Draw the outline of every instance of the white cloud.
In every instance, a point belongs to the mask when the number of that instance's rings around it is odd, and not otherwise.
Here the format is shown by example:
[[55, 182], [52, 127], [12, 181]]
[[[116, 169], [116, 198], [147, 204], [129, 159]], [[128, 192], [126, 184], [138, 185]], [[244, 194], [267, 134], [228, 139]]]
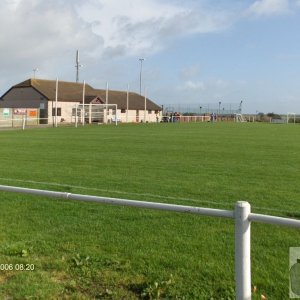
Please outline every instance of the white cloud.
[[[80, 71], [80, 80], [84, 79], [92, 82], [95, 87], [101, 86], [102, 82], [110, 81], [111, 85], [119, 84], [118, 88], [125, 88], [128, 82], [131, 88], [138, 88], [139, 76], [138, 56], [148, 57], [143, 74], [144, 82], [149, 88], [149, 93], [155, 89], [160, 89], [160, 93], [156, 98], [169, 99], [172, 90], [175, 98], [195, 100], [204, 99], [223, 99], [236, 96], [241, 90], [246, 89], [246, 85], [236, 92], [236, 84], [216, 79], [207, 78], [205, 72], [219, 76], [217, 72], [207, 72], [201, 63], [204, 53], [198, 61], [196, 54], [200, 56], [198, 35], [224, 31], [243, 18], [251, 16], [267, 16], [287, 13], [293, 8], [300, 7], [300, 0], [261, 0], [243, 1], [189, 0], [185, 1], [173, 0], [73, 0], [1, 0], [0, 4], [1, 48], [0, 86], [3, 92], [11, 85], [33, 75], [32, 68], [39, 67], [38, 77], [52, 79], [57, 76], [65, 80], [75, 80], [75, 50], [80, 49], [81, 62], [84, 66]], [[187, 47], [182, 47], [182, 51], [189, 49], [189, 53], [185, 52], [179, 53], [176, 57], [169, 54], [168, 50], [183, 37]], [[201, 70], [198, 65], [189, 66], [178, 73], [176, 71], [185, 59], [201, 64]], [[155, 57], [157, 65], [151, 63], [151, 53], [163, 52]], [[214, 56], [207, 52], [207, 59], [214, 60]], [[222, 38], [234, 35], [233, 30], [228, 35], [222, 34]], [[190, 53], [194, 56], [193, 61], [187, 57]], [[170, 68], [170, 61], [173, 56], [172, 66]], [[153, 73], [153, 68], [160, 70]], [[175, 78], [178, 74], [180, 79]]]
[[290, 11], [289, 0], [257, 0], [249, 7], [248, 12], [249, 14], [253, 14], [259, 16], [277, 15], [282, 14], [288, 13]]
[[9, 69], [26, 67], [30, 64], [33, 68], [39, 63], [47, 64], [53, 60], [58, 60], [67, 52], [72, 50], [72, 54], [80, 46], [88, 51], [89, 48], [93, 48], [101, 44], [101, 38], [93, 33], [90, 26], [86, 23], [82, 22], [71, 5], [59, 0], [50, 1], [36, 0], [19, 0], [17, 1], [5, 1], [0, 3], [0, 25], [2, 29], [0, 40], [1, 45], [0, 53], [2, 60], [2, 67]]
[[195, 9], [181, 5], [173, 4], [156, 0], [137, 0], [125, 1], [113, 0], [91, 1], [91, 0], [81, 4], [78, 8], [79, 15], [87, 22], [91, 22], [94, 32], [98, 35], [103, 38], [104, 44], [103, 52], [108, 56], [112, 56], [120, 54], [137, 55], [141, 53], [152, 54], [164, 48], [167, 41], [176, 37], [185, 36], [196, 33], [204, 33], [222, 30], [231, 24], [226, 13], [205, 10], [199, 6]]
[[[239, 18], [235, 10], [235, 18], [229, 11], [229, 3], [227, 8], [217, 9], [213, 6], [204, 6], [207, 1], [189, 1], [182, 3], [177, 1], [141, 0], [54, 0], [50, 1], [44, 0], [2, 0], [0, 4], [0, 25], [2, 29], [0, 39], [1, 45], [0, 54], [2, 58], [2, 68], [8, 66], [35, 66], [49, 62], [53, 60], [65, 59], [66, 55], [74, 56], [75, 50], [79, 49], [99, 60], [117, 57], [136, 56], [142, 55], [148, 56], [169, 47], [173, 39], [184, 37], [195, 34], [208, 33], [225, 30]], [[258, 15], [272, 14], [288, 11], [288, 0], [256, 0], [248, 10]], [[295, 0], [299, 4], [300, 0]]]
[[184, 79], [187, 79], [192, 78], [200, 74], [200, 67], [196, 64], [194, 65], [188, 66], [182, 69], [180, 73], [180, 77]]
[[66, 65], [66, 56], [69, 60], [68, 67], [71, 71], [74, 67], [75, 50], [78, 49], [87, 56], [90, 63], [94, 65], [91, 59], [101, 61], [116, 57], [141, 56], [149, 56], [169, 47], [172, 40], [178, 38], [198, 33], [208, 33], [223, 30], [229, 26], [232, 21], [226, 12], [206, 9], [201, 7], [202, 0], [191, 6], [189, 2], [181, 3], [169, 1], [149, 0], [66, 0], [2, 0], [0, 4], [0, 25], [2, 29], [0, 39], [1, 46], [0, 53], [2, 60], [2, 70], [6, 68], [6, 76], [10, 70], [14, 74], [24, 69], [31, 73], [32, 68], [37, 67], [41, 70], [39, 74], [49, 75], [56, 72], [62, 65]]
[[205, 86], [204, 82], [200, 81], [195, 81], [189, 80], [185, 82], [182, 88], [182, 89], [192, 91], [201, 91], [205, 90]]
[[222, 93], [224, 91], [229, 87], [229, 83], [222, 79], [210, 79], [206, 80], [188, 80], [183, 83], [179, 88], [179, 90], [188, 91], [186, 92], [204, 91], [208, 92], [209, 91], [214, 91]]
[[169, 93], [166, 98], [164, 96], [165, 103], [172, 104], [178, 104], [182, 105], [193, 104], [200, 104], [211, 103], [217, 106], [220, 100], [222, 103], [222, 105], [230, 103], [234, 103], [239, 104], [241, 100], [241, 90], [244, 91], [244, 89], [249, 85], [235, 80], [233, 81], [227, 81], [223, 79], [219, 78], [207, 78], [200, 79], [188, 80], [184, 82], [175, 89], [173, 89], [170, 85], [169, 89]]

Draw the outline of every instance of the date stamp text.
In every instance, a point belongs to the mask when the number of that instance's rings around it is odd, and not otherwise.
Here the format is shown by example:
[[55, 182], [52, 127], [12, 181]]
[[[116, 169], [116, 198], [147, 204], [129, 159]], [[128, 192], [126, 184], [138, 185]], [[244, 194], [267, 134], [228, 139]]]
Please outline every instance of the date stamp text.
[[10, 264], [4, 264], [0, 263], [0, 271], [34, 271], [35, 269], [35, 265], [33, 264], [24, 264], [20, 263]]

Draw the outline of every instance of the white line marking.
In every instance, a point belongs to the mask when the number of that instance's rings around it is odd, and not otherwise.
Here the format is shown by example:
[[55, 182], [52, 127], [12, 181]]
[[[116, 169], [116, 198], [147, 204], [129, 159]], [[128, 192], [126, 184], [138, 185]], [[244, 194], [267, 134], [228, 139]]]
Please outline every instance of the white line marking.
[[[142, 196], [150, 197], [158, 199], [164, 199], [180, 201], [188, 201], [200, 204], [204, 204], [221, 205], [227, 207], [233, 208], [232, 204], [218, 202], [212, 201], [203, 200], [187, 198], [183, 198], [170, 196], [166, 196], [148, 193], [143, 193], [129, 192], [113, 190], [102, 189], [90, 187], [79, 186], [73, 185], [63, 184], [52, 182], [43, 182], [30, 180], [26, 180], [9, 178], [1, 178], [0, 176], [0, 180], [7, 181], [27, 183], [37, 184], [41, 184], [50, 186], [54, 186], [70, 188], [79, 189], [109, 193], [113, 193], [125, 195], [129, 195]], [[294, 211], [282, 210], [274, 208], [270, 208], [255, 206], [250, 207], [261, 210], [269, 211], [280, 212], [284, 214], [289, 213], [294, 213]]]
[[[189, 201], [197, 203], [202, 203], [218, 205], [219, 205], [223, 203], [211, 201], [204, 201], [195, 199], [187, 198], [183, 198], [170, 196], [166, 196], [148, 193], [144, 193], [128, 192], [115, 190], [101, 189], [97, 188], [80, 186], [64, 184], [57, 183], [51, 182], [44, 182], [28, 180], [17, 179], [9, 178], [0, 178], [0, 180], [16, 182], [28, 183], [37, 184], [41, 184], [50, 186], [54, 186], [70, 188], [87, 190], [94, 191], [104, 192], [109, 193], [113, 193], [127, 195], [143, 196], [156, 198], [161, 199], [178, 200], [185, 201]], [[223, 204], [224, 205], [232, 207], [231, 206], [233, 205], [227, 204]]]

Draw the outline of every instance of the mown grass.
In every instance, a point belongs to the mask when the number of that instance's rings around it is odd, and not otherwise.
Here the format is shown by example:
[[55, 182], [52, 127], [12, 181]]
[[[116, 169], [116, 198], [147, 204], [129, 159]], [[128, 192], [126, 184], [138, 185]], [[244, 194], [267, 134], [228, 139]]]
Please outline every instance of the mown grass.
[[[97, 195], [228, 209], [232, 210], [236, 201], [245, 200], [250, 202], [255, 212], [286, 216], [299, 217], [300, 211], [299, 163], [300, 159], [299, 126], [293, 125], [255, 124], [202, 123], [198, 124], [150, 124], [69, 128], [49, 128], [0, 132], [0, 184], [11, 185]], [[35, 264], [35, 271], [0, 271], [0, 297], [18, 299], [136, 299], [156, 297], [161, 293], [161, 298], [176, 299], [234, 299], [234, 226], [231, 220], [89, 203], [83, 203], [1, 192], [0, 211], [0, 264]], [[252, 224], [252, 282], [257, 286], [258, 294], [265, 294], [270, 299], [287, 299], [289, 283], [288, 256], [290, 246], [299, 246], [299, 230], [260, 224]]]

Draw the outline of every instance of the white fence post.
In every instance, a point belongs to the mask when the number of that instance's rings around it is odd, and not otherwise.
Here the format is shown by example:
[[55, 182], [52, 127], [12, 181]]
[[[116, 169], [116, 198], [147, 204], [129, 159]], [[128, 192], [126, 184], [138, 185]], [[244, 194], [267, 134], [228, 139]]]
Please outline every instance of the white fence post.
[[22, 129], [25, 130], [25, 124], [26, 120], [24, 114], [22, 117]]
[[251, 300], [251, 275], [250, 246], [250, 224], [249, 217], [251, 210], [250, 203], [242, 201], [238, 201], [235, 206], [235, 266], [236, 288], [236, 299], [241, 300]]

